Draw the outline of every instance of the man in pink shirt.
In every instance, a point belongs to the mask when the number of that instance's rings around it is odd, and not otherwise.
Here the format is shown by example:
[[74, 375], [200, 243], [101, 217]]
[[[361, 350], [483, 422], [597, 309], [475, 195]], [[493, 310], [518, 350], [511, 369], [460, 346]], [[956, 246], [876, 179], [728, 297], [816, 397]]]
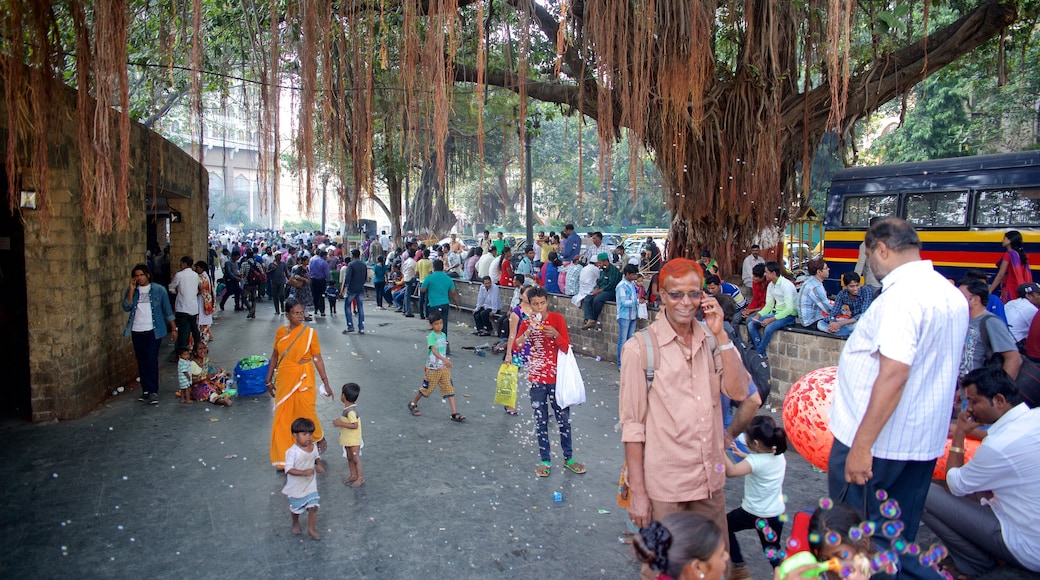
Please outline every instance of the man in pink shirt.
[[[638, 333], [624, 345], [621, 356], [620, 417], [628, 472], [629, 516], [639, 528], [677, 511], [693, 511], [712, 518], [727, 537], [723, 455], [725, 444], [719, 392], [738, 402], [747, 398], [749, 376], [739, 355], [723, 327], [723, 312], [715, 298], [702, 294], [703, 272], [693, 260], [678, 258], [667, 262], [660, 272], [662, 313], [648, 328], [654, 353], [654, 364], [648, 369], [647, 351], [643, 336]], [[655, 574], [645, 565], [642, 578], [650, 580]], [[696, 319], [697, 311], [703, 311], [704, 324]], [[653, 379], [648, 385], [649, 370], [653, 370]]]

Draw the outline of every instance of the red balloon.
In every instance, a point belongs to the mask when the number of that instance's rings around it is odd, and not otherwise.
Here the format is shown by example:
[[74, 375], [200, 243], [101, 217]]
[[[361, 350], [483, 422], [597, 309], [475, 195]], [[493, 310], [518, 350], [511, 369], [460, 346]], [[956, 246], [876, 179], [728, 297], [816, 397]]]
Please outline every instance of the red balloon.
[[809, 372], [792, 385], [785, 397], [782, 409], [782, 419], [789, 441], [799, 453], [810, 463], [819, 469], [826, 471], [829, 454], [833, 443], [833, 436], [829, 428], [830, 420], [829, 413], [833, 400], [833, 388], [838, 370], [836, 366], [829, 366]]
[[[834, 438], [829, 428], [830, 420], [829, 412], [833, 402], [833, 387], [836, 381], [837, 366], [830, 366], [811, 371], [794, 383], [785, 397], [782, 409], [782, 419], [789, 441], [803, 458], [819, 469], [826, 471], [830, 452]], [[953, 440], [948, 439], [942, 456], [938, 458], [933, 474], [934, 479], [944, 480], [949, 450]], [[966, 462], [972, 458], [980, 442], [968, 439], [964, 445], [964, 457]]]

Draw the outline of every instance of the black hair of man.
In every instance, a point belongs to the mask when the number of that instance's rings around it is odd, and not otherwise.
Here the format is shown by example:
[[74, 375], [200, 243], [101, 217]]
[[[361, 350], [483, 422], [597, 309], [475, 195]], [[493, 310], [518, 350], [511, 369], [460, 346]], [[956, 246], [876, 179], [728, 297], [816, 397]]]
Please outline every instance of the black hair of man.
[[770, 261], [766, 262], [764, 266], [766, 270], [780, 276], [784, 273], [781, 265], [775, 261]]
[[360, 250], [356, 248], [353, 248], [350, 253], [352, 258], [356, 259], [360, 258]]
[[978, 296], [983, 306], [988, 305], [989, 295], [989, 289], [987, 284], [983, 281], [973, 278], [963, 277], [955, 283], [959, 287], [964, 287], [969, 294]]
[[638, 274], [638, 267], [633, 264], [626, 264], [623, 269], [623, 274]]
[[842, 282], [847, 286], [854, 282], [858, 283], [860, 279], [859, 275], [852, 271], [842, 274]]
[[718, 275], [712, 274], [707, 274], [705, 277], [705, 285], [721, 285], [721, 280]]
[[1013, 406], [1023, 402], [1017, 385], [1003, 369], [982, 367], [970, 372], [960, 380], [961, 387], [966, 389], [969, 385], [974, 385], [979, 396], [984, 397], [991, 402], [998, 395], [1002, 395], [1009, 404]]
[[765, 273], [765, 265], [762, 263], [755, 265], [752, 270], [753, 276], [758, 277], [763, 277]]
[[443, 271], [444, 269], [444, 263], [440, 258], [433, 260], [432, 264], [433, 266], [433, 270], [436, 271]]

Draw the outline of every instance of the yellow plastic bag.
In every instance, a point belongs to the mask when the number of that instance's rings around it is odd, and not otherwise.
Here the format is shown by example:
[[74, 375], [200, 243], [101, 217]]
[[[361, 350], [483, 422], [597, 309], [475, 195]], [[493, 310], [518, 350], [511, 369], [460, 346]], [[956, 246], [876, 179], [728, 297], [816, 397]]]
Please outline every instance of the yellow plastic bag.
[[518, 368], [510, 363], [503, 363], [498, 371], [494, 404], [506, 406], [511, 408], [515, 407], [517, 395]]

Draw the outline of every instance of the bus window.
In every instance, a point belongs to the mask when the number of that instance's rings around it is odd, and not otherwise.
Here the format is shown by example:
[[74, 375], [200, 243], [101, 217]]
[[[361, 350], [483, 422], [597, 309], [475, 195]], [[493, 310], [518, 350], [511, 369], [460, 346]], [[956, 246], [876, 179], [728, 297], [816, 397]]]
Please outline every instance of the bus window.
[[870, 219], [878, 216], [883, 217], [896, 214], [897, 196], [892, 194], [891, 195], [863, 196], [847, 197], [844, 202], [841, 224], [846, 227], [855, 227], [864, 228], [868, 227]]
[[907, 194], [904, 204], [905, 220], [915, 227], [947, 227], [964, 226], [966, 222], [968, 192], [936, 192]]
[[978, 198], [975, 211], [974, 222], [977, 226], [994, 226], [1040, 225], [1040, 188], [1029, 187], [1010, 189], [984, 190], [977, 191]]

